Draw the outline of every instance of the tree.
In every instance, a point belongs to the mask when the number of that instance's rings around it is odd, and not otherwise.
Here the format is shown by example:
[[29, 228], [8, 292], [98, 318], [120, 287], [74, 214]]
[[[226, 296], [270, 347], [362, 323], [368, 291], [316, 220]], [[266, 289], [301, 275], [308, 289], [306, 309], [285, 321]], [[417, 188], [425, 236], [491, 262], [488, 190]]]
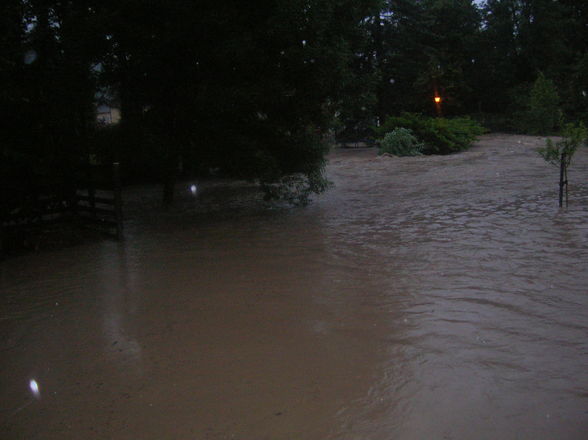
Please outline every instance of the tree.
[[86, 147], [94, 121], [94, 79], [91, 67], [99, 54], [94, 45], [96, 40], [92, 21], [95, 14], [91, 1], [65, 1], [39, 0], [19, 1], [11, 0], [2, 4], [2, 15], [7, 31], [2, 37], [2, 51], [0, 58], [3, 90], [1, 96], [2, 108], [8, 110], [2, 118], [3, 141], [1, 148], [2, 161], [6, 168], [5, 181], [11, 188], [5, 193], [32, 192], [41, 184], [59, 185], [65, 189], [70, 186], [78, 165], [87, 152]]
[[564, 110], [569, 116], [571, 120], [582, 120], [588, 125], [588, 5], [585, 1], [571, 0], [560, 0], [564, 8], [566, 20], [564, 28], [566, 45], [570, 54], [569, 60], [566, 64], [560, 87], [564, 104]]
[[509, 91], [518, 84], [517, 71], [519, 47], [518, 38], [519, 16], [517, 0], [488, 0], [482, 10], [483, 16], [482, 29], [478, 49], [478, 61], [477, 84], [476, 93], [479, 97], [479, 110], [484, 112], [497, 113], [502, 112], [511, 105]]
[[564, 189], [565, 186], [565, 193], [566, 207], [568, 204], [568, 170], [572, 159], [577, 149], [588, 137], [588, 131], [584, 125], [580, 124], [567, 124], [563, 132], [563, 138], [559, 141], [555, 143], [550, 139], [547, 140], [546, 147], [539, 149], [539, 153], [547, 162], [560, 167], [559, 196], [559, 206], [563, 207]]
[[119, 94], [122, 105], [122, 125], [128, 133], [140, 133], [141, 142], [157, 145], [149, 150], [164, 163], [165, 201], [170, 202], [178, 161], [198, 161], [201, 169], [214, 168], [229, 176], [257, 180], [268, 188], [286, 176], [298, 175], [311, 191], [322, 189], [325, 146], [323, 138], [342, 99], [342, 92], [350, 81], [349, 68], [358, 27], [376, 2], [372, 0], [354, 1], [283, 0], [265, 1], [254, 8], [237, 1], [196, 3], [186, 0], [143, 2], [130, 0], [109, 2], [107, 9], [112, 16], [109, 32], [110, 49], [105, 60], [104, 81]]
[[423, 103], [427, 103], [431, 109], [432, 97], [438, 94], [443, 97], [445, 111], [454, 114], [460, 114], [471, 112], [475, 107], [477, 100], [474, 91], [477, 85], [474, 80], [478, 55], [476, 51], [481, 18], [475, 3], [471, 0], [428, 0], [425, 4], [427, 9], [426, 22], [428, 26], [427, 47], [427, 66], [417, 78], [415, 85], [428, 93], [423, 96]]
[[382, 123], [387, 115], [396, 114], [402, 111], [423, 111], [423, 95], [432, 95], [432, 90], [417, 90], [414, 85], [415, 79], [427, 61], [426, 53], [428, 28], [425, 21], [425, 3], [412, 0], [391, 0], [386, 2], [382, 11], [379, 32], [377, 39], [378, 45], [378, 65], [381, 80], [378, 90], [378, 115]]
[[482, 12], [484, 17], [479, 52], [480, 63], [478, 92], [483, 98], [482, 109], [487, 112], [504, 113], [516, 113], [521, 111], [527, 94], [539, 72], [543, 72], [559, 88], [564, 103], [563, 108], [573, 120], [584, 115], [588, 102], [581, 92], [586, 88], [583, 78], [583, 59], [587, 51], [587, 36], [588, 12], [585, 2], [574, 0], [487, 0]]
[[458, 113], [470, 111], [476, 102], [473, 92], [476, 86], [474, 71], [476, 67], [477, 57], [476, 50], [481, 18], [478, 9], [471, 0], [450, 1], [442, 0], [391, 0], [386, 2], [381, 18], [381, 28], [377, 39], [379, 43], [379, 64], [381, 83], [378, 91], [380, 119], [389, 114], [397, 114], [403, 111], [434, 113], [433, 97], [437, 94], [443, 95], [445, 109], [450, 113]]
[[347, 71], [340, 101], [337, 106], [337, 119], [338, 123], [336, 137], [344, 141], [367, 139], [372, 138], [372, 127], [376, 125], [378, 116], [377, 99], [377, 89], [380, 79], [380, 67], [378, 63], [380, 57], [379, 32], [381, 27], [380, 10], [374, 10], [375, 14], [365, 19], [359, 23], [356, 34], [350, 42], [350, 49], [354, 55], [350, 61], [350, 67]]
[[543, 135], [555, 132], [561, 125], [563, 116], [559, 106], [559, 96], [556, 88], [553, 82], [540, 73], [537, 78], [531, 90], [529, 99], [528, 108], [525, 117], [526, 131], [532, 134]]

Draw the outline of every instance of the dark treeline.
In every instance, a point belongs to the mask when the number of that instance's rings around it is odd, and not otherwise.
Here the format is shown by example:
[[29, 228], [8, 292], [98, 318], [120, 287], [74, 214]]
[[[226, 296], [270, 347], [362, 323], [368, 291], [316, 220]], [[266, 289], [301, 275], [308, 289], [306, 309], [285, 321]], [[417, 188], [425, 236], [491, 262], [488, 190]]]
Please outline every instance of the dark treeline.
[[[567, 119], [588, 119], [588, 6], [584, 0], [490, 0], [481, 7], [470, 0], [261, 0], [257, 2], [194, 0], [3, 0], [0, 5], [1, 161], [3, 207], [10, 206], [9, 199], [46, 179], [66, 186], [79, 167], [89, 161], [120, 161], [128, 179], [149, 179], [164, 183], [164, 201], [171, 202], [173, 185], [179, 174], [202, 175], [210, 173], [259, 181], [269, 195], [288, 195], [295, 188], [301, 199], [326, 187], [322, 172], [328, 138], [335, 132], [340, 138], [369, 136], [372, 128], [387, 117], [407, 112], [434, 114], [433, 95], [442, 95], [444, 116], [471, 114], [501, 128], [525, 129], [509, 123], [527, 110], [532, 85], [540, 75], [557, 89], [556, 103]], [[96, 124], [96, 106], [104, 101], [121, 109], [121, 123], [107, 128]]]
[[365, 96], [364, 118], [359, 118], [355, 107], [356, 129], [370, 127], [376, 118], [383, 122], [388, 115], [396, 115], [404, 111], [435, 114], [433, 97], [437, 94], [443, 98], [443, 115], [468, 115], [479, 117], [496, 129], [519, 131], [534, 131], [525, 120], [533, 85], [541, 74], [558, 93], [554, 105], [559, 106], [568, 119], [586, 121], [588, 114], [588, 3], [582, 0], [489, 0], [481, 6], [470, 0], [387, 0], [379, 16], [370, 19], [370, 45], [357, 69], [371, 73], [371, 80], [376, 83], [372, 97]]

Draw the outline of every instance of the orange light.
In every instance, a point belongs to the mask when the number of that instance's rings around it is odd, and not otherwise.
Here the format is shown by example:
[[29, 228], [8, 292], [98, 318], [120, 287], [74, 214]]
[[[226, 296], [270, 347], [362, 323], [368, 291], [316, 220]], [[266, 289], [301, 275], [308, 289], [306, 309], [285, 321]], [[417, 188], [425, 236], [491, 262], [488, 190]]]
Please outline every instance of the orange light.
[[435, 96], [434, 99], [435, 103], [439, 104], [441, 101], [441, 97], [437, 96]]

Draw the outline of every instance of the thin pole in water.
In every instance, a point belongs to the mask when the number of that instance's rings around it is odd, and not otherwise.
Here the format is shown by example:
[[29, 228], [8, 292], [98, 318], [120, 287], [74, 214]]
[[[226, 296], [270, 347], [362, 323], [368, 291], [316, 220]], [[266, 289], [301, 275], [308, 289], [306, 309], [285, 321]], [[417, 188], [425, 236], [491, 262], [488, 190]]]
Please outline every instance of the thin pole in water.
[[559, 193], [559, 207], [561, 208], [563, 205], [563, 193], [565, 181], [565, 153], [561, 153], [560, 166], [560, 172]]
[[568, 206], [568, 195], [569, 191], [568, 182], [568, 178], [567, 165], [565, 168], [564, 185], [565, 183], [565, 195], [566, 209]]

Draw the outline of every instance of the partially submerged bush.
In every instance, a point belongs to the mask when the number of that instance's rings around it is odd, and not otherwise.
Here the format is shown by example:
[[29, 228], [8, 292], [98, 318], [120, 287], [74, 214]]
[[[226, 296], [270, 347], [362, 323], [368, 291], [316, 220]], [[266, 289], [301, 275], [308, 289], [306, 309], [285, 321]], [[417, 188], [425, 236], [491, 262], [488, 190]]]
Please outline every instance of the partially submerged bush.
[[411, 130], [406, 128], [397, 128], [388, 133], [384, 136], [383, 140], [379, 142], [379, 153], [381, 154], [386, 153], [401, 156], [412, 156], [421, 155], [424, 148], [424, 144], [418, 141], [416, 137], [413, 135]]
[[548, 162], [560, 166], [559, 201], [559, 206], [563, 207], [564, 187], [565, 193], [566, 207], [568, 202], [568, 183], [567, 172], [574, 154], [579, 146], [587, 141], [588, 135], [588, 131], [582, 123], [578, 124], [567, 124], [562, 133], [563, 136], [561, 140], [555, 143], [550, 139], [547, 139], [546, 146], [538, 150], [539, 154]]
[[564, 164], [566, 168], [570, 165], [573, 156], [579, 146], [586, 141], [588, 135], [588, 131], [582, 123], [577, 124], [567, 124], [562, 131], [562, 139], [555, 143], [550, 139], [546, 139], [546, 146], [538, 149], [539, 154], [548, 162], [555, 165], [561, 165], [561, 160], [565, 160]]
[[397, 128], [405, 128], [411, 130], [414, 136], [424, 143], [423, 154], [450, 154], [468, 149], [478, 136], [485, 132], [484, 128], [475, 121], [469, 118], [434, 118], [412, 113], [404, 113], [400, 116], [396, 117], [389, 117], [381, 127], [378, 127], [377, 132], [381, 137]]
[[323, 172], [316, 172], [305, 175], [301, 173], [285, 176], [275, 182], [270, 183], [266, 182], [261, 182], [261, 187], [264, 193], [264, 199], [267, 201], [284, 201], [291, 205], [298, 206], [305, 206], [309, 204], [312, 194], [319, 194], [325, 191], [331, 183], [324, 177]]

